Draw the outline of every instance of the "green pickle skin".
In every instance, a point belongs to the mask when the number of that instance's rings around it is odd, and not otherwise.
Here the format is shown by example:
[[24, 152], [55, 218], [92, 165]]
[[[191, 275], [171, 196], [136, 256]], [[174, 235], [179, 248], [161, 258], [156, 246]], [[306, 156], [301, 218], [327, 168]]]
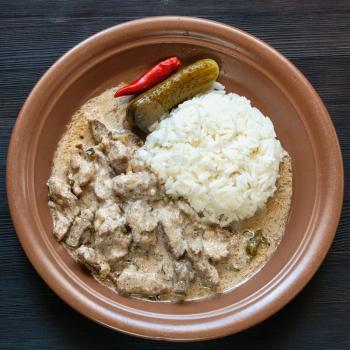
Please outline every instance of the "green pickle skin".
[[149, 127], [161, 118], [160, 117], [177, 105], [186, 100], [191, 98], [197, 94], [205, 91], [215, 82], [219, 74], [219, 66], [213, 59], [203, 59], [183, 68], [165, 80], [149, 90], [134, 98], [129, 104], [127, 112], [127, 119], [130, 125], [135, 125], [144, 132], [149, 132]]

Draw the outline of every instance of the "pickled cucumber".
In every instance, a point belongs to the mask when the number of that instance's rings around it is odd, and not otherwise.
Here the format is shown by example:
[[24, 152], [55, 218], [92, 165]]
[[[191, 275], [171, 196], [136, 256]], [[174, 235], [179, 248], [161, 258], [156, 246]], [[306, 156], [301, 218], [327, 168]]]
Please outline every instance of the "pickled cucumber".
[[148, 133], [150, 126], [160, 119], [160, 117], [180, 103], [195, 96], [195, 95], [208, 89], [217, 78], [219, 74], [219, 66], [213, 59], [202, 59], [182, 69], [154, 87], [138, 96], [130, 102], [127, 112], [127, 120], [131, 125], [135, 125], [143, 131]]

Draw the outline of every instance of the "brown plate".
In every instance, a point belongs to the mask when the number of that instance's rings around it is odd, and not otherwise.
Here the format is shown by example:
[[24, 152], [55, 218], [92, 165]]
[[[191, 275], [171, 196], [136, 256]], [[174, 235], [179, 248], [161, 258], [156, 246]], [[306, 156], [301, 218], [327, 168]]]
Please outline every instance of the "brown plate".
[[[90, 318], [113, 329], [147, 338], [178, 340], [195, 340], [215, 338], [243, 330], [267, 318], [286, 304], [305, 286], [322, 262], [334, 238], [341, 210], [343, 195], [343, 171], [341, 154], [336, 134], [326, 109], [316, 92], [302, 74], [286, 59], [269, 46], [246, 33], [226, 25], [200, 19], [181, 17], [157, 17], [128, 22], [98, 33], [74, 48], [55, 63], [41, 79], [30, 94], [21, 111], [12, 135], [7, 164], [7, 187], [10, 210], [19, 239], [32, 264], [50, 287], [65, 301], [75, 309]], [[54, 152], [71, 116], [85, 101], [122, 81], [129, 81], [155, 62], [175, 54], [188, 63], [200, 58], [211, 57], [217, 60], [221, 67], [220, 81], [230, 90], [246, 96], [266, 115], [270, 116], [282, 143], [292, 157], [294, 173], [294, 190], [289, 223], [282, 241], [277, 251], [264, 268], [245, 283], [232, 291], [208, 300], [178, 304], [135, 300], [120, 296], [99, 284], [73, 261], [62, 246], [55, 241], [52, 232], [51, 220], [47, 204], [47, 181]]]

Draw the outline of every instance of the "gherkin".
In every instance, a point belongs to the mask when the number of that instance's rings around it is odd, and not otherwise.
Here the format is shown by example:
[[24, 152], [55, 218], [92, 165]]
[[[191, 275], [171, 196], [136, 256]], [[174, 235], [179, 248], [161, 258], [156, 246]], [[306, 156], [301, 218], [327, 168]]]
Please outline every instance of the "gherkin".
[[202, 59], [182, 69], [154, 87], [138, 96], [130, 102], [127, 112], [127, 117], [128, 121], [131, 125], [135, 125], [144, 132], [150, 132], [149, 127], [160, 119], [162, 115], [180, 103], [191, 98], [197, 94], [205, 91], [215, 82], [219, 74], [219, 66], [213, 59]]

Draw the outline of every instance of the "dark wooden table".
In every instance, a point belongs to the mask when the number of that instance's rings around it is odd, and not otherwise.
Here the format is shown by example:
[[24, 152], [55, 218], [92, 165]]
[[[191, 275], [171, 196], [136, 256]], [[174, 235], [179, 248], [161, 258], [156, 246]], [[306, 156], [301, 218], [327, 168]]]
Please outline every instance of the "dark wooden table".
[[[53, 293], [38, 276], [25, 256], [17, 239], [8, 210], [5, 187], [5, 165], [9, 138], [18, 113], [26, 97], [39, 78], [56, 59], [77, 43], [98, 31], [122, 22], [146, 16], [159, 15], [188, 15], [208, 18], [239, 27], [264, 40], [284, 54], [301, 70], [314, 86], [327, 106], [338, 133], [342, 148], [347, 180], [350, 174], [350, 1], [289, 1], [285, 0], [259, 1], [227, 1], [223, 0], [181, 1], [172, 0], [156, 1], [108, 1], [0, 0], [0, 349], [119, 349], [128, 347], [132, 349], [182, 349], [189, 345], [147, 341], [118, 333], [98, 325], [82, 316], [70, 308]], [[192, 349], [316, 349], [350, 349], [350, 192], [346, 187], [343, 213], [335, 241], [323, 265], [309, 284], [293, 301], [277, 314], [261, 324], [247, 331], [219, 340], [191, 344]]]

